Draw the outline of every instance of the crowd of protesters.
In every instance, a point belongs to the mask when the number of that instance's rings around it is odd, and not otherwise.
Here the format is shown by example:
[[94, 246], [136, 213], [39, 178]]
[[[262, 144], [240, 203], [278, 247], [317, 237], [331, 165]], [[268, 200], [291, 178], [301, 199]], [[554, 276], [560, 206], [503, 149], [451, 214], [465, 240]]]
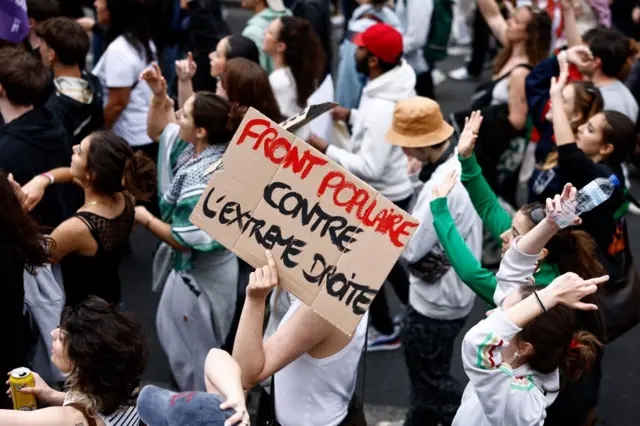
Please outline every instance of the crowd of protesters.
[[[36, 396], [40, 410], [11, 410], [11, 399], [0, 399], [0, 425], [53, 426], [209, 425], [358, 426], [367, 424], [355, 390], [362, 352], [403, 349], [411, 387], [405, 425], [594, 426], [606, 346], [640, 322], [640, 280], [633, 266], [626, 217], [640, 208], [629, 192], [639, 159], [640, 3], [623, 0], [477, 0], [477, 4], [444, 0], [242, 0], [241, 6], [252, 13], [242, 33], [230, 34], [221, 0], [0, 0], [0, 261], [6, 298], [0, 315], [9, 337], [0, 357], [0, 369], [32, 368], [36, 385], [19, 391]], [[254, 108], [278, 123], [308, 107], [328, 82], [336, 103], [325, 135], [308, 123], [294, 134], [421, 222], [352, 335], [345, 334], [280, 285], [275, 255], [266, 250], [267, 264], [253, 268], [189, 219], [248, 109]], [[149, 286], [161, 295], [155, 318], [155, 331], [170, 366], [174, 390], [141, 383], [148, 356], [148, 335], [122, 296], [123, 285]], [[439, 63], [456, 48], [469, 49], [469, 64], [448, 74], [450, 79], [479, 82], [467, 108], [444, 115], [438, 102]], [[118, 273], [121, 262], [131, 251], [134, 226], [144, 227], [156, 240], [151, 283], [125, 283]], [[601, 177], [612, 182], [614, 192], [595, 208], [564, 223], [560, 219], [586, 196], [579, 190]], [[478, 298], [489, 312], [463, 336], [461, 348], [455, 344]], [[451, 373], [453, 352], [460, 352], [468, 383], [464, 390]], [[260, 388], [257, 414], [248, 414], [247, 391]], [[388, 302], [389, 286], [401, 301], [402, 313], [393, 317]], [[331, 47], [340, 14], [344, 27], [337, 52]]]

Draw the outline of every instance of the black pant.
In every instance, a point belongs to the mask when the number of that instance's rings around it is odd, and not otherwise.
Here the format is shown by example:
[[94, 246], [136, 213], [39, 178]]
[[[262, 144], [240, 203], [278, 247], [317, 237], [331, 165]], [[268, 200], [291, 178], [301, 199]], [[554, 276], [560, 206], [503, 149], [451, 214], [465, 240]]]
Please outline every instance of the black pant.
[[450, 425], [459, 407], [462, 395], [462, 391], [460, 385], [450, 373], [451, 361], [455, 339], [462, 329], [467, 318], [452, 320], [440, 320], [429, 318], [420, 314], [412, 307], [408, 305], [401, 336], [411, 386], [410, 407], [406, 417], [405, 426], [434, 426], [438, 424]]
[[482, 74], [486, 56], [488, 52], [491, 33], [490, 29], [478, 7], [476, 9], [473, 23], [472, 54], [471, 59], [467, 65], [467, 71], [469, 75], [476, 77]]
[[426, 97], [432, 99], [436, 100], [434, 86], [431, 71], [433, 69], [432, 65], [429, 65], [429, 70], [417, 75], [416, 80], [416, 84], [415, 89], [418, 96]]
[[[380, 288], [376, 296], [370, 306], [370, 312], [371, 324], [378, 332], [389, 335], [393, 333], [394, 327], [390, 314], [385, 291], [385, 283]], [[396, 294], [402, 303], [408, 305], [409, 279], [408, 273], [401, 264], [396, 263], [389, 274], [387, 279], [392, 285]], [[411, 198], [411, 197], [400, 201], [394, 202], [396, 206], [404, 210], [408, 208]]]

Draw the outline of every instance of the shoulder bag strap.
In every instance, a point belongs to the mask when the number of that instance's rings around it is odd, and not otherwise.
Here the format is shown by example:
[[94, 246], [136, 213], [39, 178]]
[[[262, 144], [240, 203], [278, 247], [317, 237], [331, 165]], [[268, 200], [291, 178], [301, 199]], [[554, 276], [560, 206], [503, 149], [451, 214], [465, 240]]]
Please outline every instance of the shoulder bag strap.
[[96, 422], [95, 418], [89, 416], [85, 408], [85, 407], [80, 404], [76, 403], [72, 403], [65, 405], [67, 406], [75, 409], [81, 413], [82, 413], [88, 423], [88, 426], [97, 426], [97, 422]]

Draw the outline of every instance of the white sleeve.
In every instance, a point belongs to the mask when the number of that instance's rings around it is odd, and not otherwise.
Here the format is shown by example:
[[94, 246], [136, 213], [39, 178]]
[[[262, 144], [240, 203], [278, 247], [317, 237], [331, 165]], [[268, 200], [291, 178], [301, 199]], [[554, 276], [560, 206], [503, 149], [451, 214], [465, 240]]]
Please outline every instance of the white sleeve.
[[104, 64], [105, 68], [105, 81], [107, 88], [120, 88], [133, 87], [138, 80], [140, 72], [144, 69], [144, 65], [141, 66], [142, 59], [136, 53], [134, 49], [124, 38], [120, 37], [112, 42], [104, 53], [106, 55]]
[[434, 7], [433, 0], [407, 0], [405, 13], [407, 17], [407, 27], [403, 39], [404, 54], [408, 54], [417, 50], [422, 50], [426, 43], [430, 28], [430, 24]]
[[511, 367], [502, 363], [502, 350], [508, 346], [509, 342], [521, 329], [510, 322], [502, 309], [498, 308], [495, 312], [472, 328], [465, 336], [462, 343], [462, 360], [465, 371], [475, 390], [483, 412], [489, 424], [499, 426], [527, 426], [540, 424], [545, 415], [546, 402], [544, 396], [535, 386], [530, 378], [514, 378]]
[[[420, 192], [417, 200], [411, 214], [421, 222], [409, 242], [402, 253], [402, 257], [409, 263], [415, 263], [431, 251], [438, 241], [438, 237], [433, 224], [433, 217], [430, 207], [430, 202], [432, 198], [432, 193], [433, 183], [426, 182]], [[451, 201], [449, 198], [448, 203], [451, 208]]]
[[332, 145], [327, 148], [326, 155], [333, 160], [358, 177], [366, 181], [371, 180], [381, 180], [382, 176], [387, 164], [393, 146], [386, 141], [386, 134], [391, 126], [392, 114], [381, 114], [381, 116], [372, 117], [365, 125], [364, 133], [362, 142], [359, 152], [356, 154]]
[[517, 246], [517, 241], [522, 237], [516, 237], [502, 259], [498, 273], [496, 274], [497, 286], [494, 295], [494, 301], [497, 306], [501, 306], [506, 296], [510, 293], [517, 290], [521, 286], [529, 283], [528, 278], [533, 276], [536, 268], [539, 255], [532, 255], [526, 254], [520, 251]]

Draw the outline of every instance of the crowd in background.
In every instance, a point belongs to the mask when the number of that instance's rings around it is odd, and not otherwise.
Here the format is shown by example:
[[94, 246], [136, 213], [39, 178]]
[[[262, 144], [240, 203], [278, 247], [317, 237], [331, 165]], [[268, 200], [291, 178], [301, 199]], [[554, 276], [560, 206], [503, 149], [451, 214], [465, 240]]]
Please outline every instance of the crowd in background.
[[[630, 249], [626, 217], [640, 210], [629, 190], [636, 175], [640, 89], [640, 3], [627, 0], [459, 0], [241, 0], [252, 16], [241, 33], [231, 34], [221, 0], [0, 0], [0, 234], [0, 258], [4, 304], [0, 315], [10, 342], [0, 355], [0, 371], [29, 366], [34, 371], [35, 386], [21, 391], [35, 395], [42, 409], [31, 412], [11, 410], [11, 399], [0, 400], [1, 425], [243, 425], [326, 426], [367, 424], [355, 390], [362, 353], [402, 348], [412, 390], [405, 425], [595, 425], [605, 347], [640, 321], [640, 284]], [[200, 198], [248, 109], [253, 108], [279, 123], [326, 95], [337, 103], [323, 134], [311, 122], [295, 131], [296, 136], [368, 184], [421, 223], [353, 333], [346, 335], [278, 284], [278, 267], [270, 250], [265, 253], [267, 264], [255, 269], [188, 220]], [[122, 297], [123, 285], [146, 285], [161, 294], [155, 318], [156, 333], [171, 368], [175, 389], [140, 386], [148, 355], [148, 337]], [[130, 252], [133, 227], [145, 227], [156, 239], [151, 283], [122, 283], [118, 266]], [[445, 79], [478, 82], [468, 107], [445, 118], [437, 101], [438, 85]], [[478, 297], [488, 306], [487, 316], [465, 333], [461, 348], [454, 345]], [[450, 51], [469, 49], [468, 64], [445, 75], [438, 68]], [[464, 390], [450, 373], [453, 353], [459, 351], [469, 382]], [[584, 189], [599, 185], [599, 205], [577, 216], [566, 209], [588, 205]], [[246, 392], [259, 386], [259, 409], [249, 419]], [[402, 305], [402, 314], [392, 317], [387, 294], [392, 288]], [[339, 21], [344, 25], [337, 52], [332, 44]]]

